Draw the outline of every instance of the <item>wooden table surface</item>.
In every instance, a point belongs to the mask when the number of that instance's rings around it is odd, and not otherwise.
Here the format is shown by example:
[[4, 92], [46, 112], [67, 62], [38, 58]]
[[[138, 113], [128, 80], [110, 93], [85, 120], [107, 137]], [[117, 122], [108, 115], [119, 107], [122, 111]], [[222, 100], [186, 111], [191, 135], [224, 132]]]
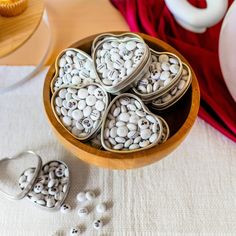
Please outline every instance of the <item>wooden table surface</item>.
[[[125, 21], [119, 12], [112, 5], [108, 0], [45, 0], [45, 5], [48, 13], [49, 21], [52, 29], [53, 41], [53, 50], [47, 64], [51, 63], [59, 52], [66, 47], [76, 41], [90, 35], [101, 32], [119, 30], [129, 30], [129, 29]], [[0, 59], [0, 65], [34, 65], [38, 63], [48, 43], [48, 37], [47, 28], [43, 21], [35, 33], [20, 49], [6, 57]]]

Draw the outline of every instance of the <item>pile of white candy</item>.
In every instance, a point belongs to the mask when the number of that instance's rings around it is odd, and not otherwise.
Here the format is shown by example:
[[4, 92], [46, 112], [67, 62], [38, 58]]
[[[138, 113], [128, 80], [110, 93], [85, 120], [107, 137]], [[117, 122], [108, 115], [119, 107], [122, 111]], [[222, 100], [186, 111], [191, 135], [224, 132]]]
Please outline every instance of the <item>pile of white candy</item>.
[[[69, 48], [63, 51], [59, 56], [56, 62], [57, 70], [51, 84], [51, 89], [53, 93], [56, 89], [60, 88], [53, 97], [52, 105], [56, 116], [63, 126], [76, 138], [83, 141], [88, 141], [94, 146], [98, 148], [102, 147], [110, 151], [118, 152], [121, 151], [136, 151], [151, 147], [166, 141], [170, 132], [167, 124], [154, 114], [149, 112], [148, 107], [149, 106], [158, 110], [163, 110], [169, 107], [179, 100], [186, 92], [191, 83], [191, 72], [187, 65], [184, 65], [176, 55], [168, 52], [157, 52], [149, 48], [146, 44], [140, 37], [131, 33], [118, 36], [110, 34], [104, 34], [97, 37], [94, 41], [92, 47], [92, 58], [81, 50]], [[118, 104], [121, 97], [115, 97], [116, 101], [112, 108], [110, 106], [108, 113], [109, 94], [116, 96], [129, 90], [129, 94], [138, 96], [132, 98], [130, 103], [125, 105]], [[96, 96], [97, 93], [89, 87], [81, 87], [81, 83], [90, 84], [95, 81], [92, 86], [98, 86], [101, 90], [103, 95], [102, 99]], [[143, 129], [140, 127], [140, 123], [145, 120], [148, 124], [147, 128]], [[152, 122], [157, 119], [157, 130], [153, 129], [156, 125]], [[138, 113], [141, 111], [148, 111], [139, 116]], [[143, 102], [139, 103], [140, 98]], [[135, 120], [132, 120], [135, 114]], [[66, 77], [70, 78], [66, 81]]]
[[[48, 163], [43, 166], [39, 176], [36, 180], [32, 189], [27, 195], [27, 196], [33, 203], [51, 210], [58, 209], [63, 202], [68, 192], [69, 188], [69, 170], [65, 163], [58, 161], [53, 161]], [[19, 179], [19, 185], [22, 190], [27, 186], [34, 176], [35, 168], [26, 169]]]
[[102, 129], [102, 141], [104, 137], [104, 145], [106, 149], [123, 150], [132, 150], [136, 149], [145, 148], [151, 145], [157, 144], [161, 137], [162, 129], [162, 125], [159, 119], [155, 116], [144, 111], [142, 104], [136, 99], [132, 96], [124, 94], [119, 98], [113, 100], [113, 104], [110, 108], [105, 124], [105, 130]]
[[154, 99], [152, 102], [152, 106], [160, 110], [163, 108], [165, 109], [172, 105], [172, 103], [174, 103], [181, 98], [182, 95], [184, 95], [184, 91], [186, 91], [190, 85], [191, 83], [191, 78], [189, 70], [185, 64], [183, 64], [183, 70], [179, 80], [175, 86], [169, 90], [163, 95], [157, 99]]
[[106, 92], [99, 85], [95, 84], [89, 84], [91, 85], [86, 85], [79, 88], [74, 88], [70, 87], [66, 88], [62, 88], [58, 90], [55, 97], [54, 104], [55, 111], [63, 125], [75, 136], [82, 140], [87, 139], [95, 133], [99, 127], [101, 123], [103, 115], [108, 105], [108, 96]]
[[80, 50], [76, 49], [69, 49], [71, 50], [66, 50], [59, 54], [57, 61], [57, 68], [58, 72], [54, 78], [53, 81], [51, 88], [52, 88], [52, 91], [55, 91], [63, 86], [68, 85], [74, 85], [76, 86], [89, 84], [95, 82], [96, 82], [96, 75], [93, 63], [91, 57], [84, 52]]
[[142, 79], [137, 82], [136, 88], [139, 93], [144, 94], [150, 94], [154, 92], [157, 92], [164, 89], [166, 87], [171, 83], [173, 83], [173, 80], [178, 79], [178, 74], [180, 73], [181, 69], [180, 63], [180, 59], [173, 55], [169, 53], [164, 53], [160, 54], [153, 52], [152, 53], [152, 61], [149, 67], [149, 71], [144, 75]]
[[107, 86], [115, 86], [130, 75], [140, 63], [144, 55], [145, 49], [145, 44], [141, 42], [137, 39], [132, 41], [127, 39], [126, 41], [122, 41], [120, 42], [116, 40], [101, 43], [97, 46], [97, 50], [95, 50], [95, 60], [96, 68], [103, 84]]

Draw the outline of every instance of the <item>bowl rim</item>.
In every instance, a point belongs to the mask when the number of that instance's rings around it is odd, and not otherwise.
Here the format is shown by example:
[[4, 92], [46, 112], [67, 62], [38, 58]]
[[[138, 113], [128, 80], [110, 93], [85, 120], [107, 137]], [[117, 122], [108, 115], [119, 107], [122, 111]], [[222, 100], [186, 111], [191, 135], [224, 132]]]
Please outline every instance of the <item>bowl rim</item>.
[[[191, 105], [189, 113], [185, 121], [179, 130], [164, 143], [162, 145], [158, 145], [149, 149], [134, 153], [121, 154], [100, 150], [81, 142], [73, 137], [73, 136], [67, 133], [55, 117], [51, 108], [51, 92], [50, 83], [53, 77], [55, 70], [54, 62], [50, 67], [46, 75], [43, 88], [43, 103], [46, 116], [58, 139], [75, 155], [82, 160], [91, 164], [101, 167], [116, 169], [127, 169], [141, 167], [160, 160], [173, 151], [184, 139], [190, 130], [196, 120], [200, 104], [200, 91], [196, 76], [192, 68], [184, 57], [175, 49], [168, 44], [157, 38], [152, 37], [142, 33], [136, 33], [139, 35], [146, 41], [156, 44], [166, 50], [164, 51], [169, 51], [177, 55], [183, 62], [189, 66], [193, 77], [191, 87], [192, 92], [191, 101]], [[71, 45], [70, 48], [76, 48], [93, 40], [93, 39], [100, 34], [94, 34], [78, 41]], [[112, 32], [108, 32], [106, 33], [121, 34], [127, 32], [125, 31], [116, 31]]]

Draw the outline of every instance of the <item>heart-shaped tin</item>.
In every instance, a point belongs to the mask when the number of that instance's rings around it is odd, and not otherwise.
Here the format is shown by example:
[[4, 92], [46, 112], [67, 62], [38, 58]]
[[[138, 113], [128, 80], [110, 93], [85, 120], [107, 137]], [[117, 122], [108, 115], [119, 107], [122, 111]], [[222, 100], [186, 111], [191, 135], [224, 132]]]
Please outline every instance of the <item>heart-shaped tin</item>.
[[52, 93], [64, 86], [79, 86], [88, 84], [96, 82], [98, 82], [92, 58], [86, 53], [84, 51], [74, 48], [67, 48], [60, 53], [56, 59], [55, 66], [56, 71], [54, 76], [51, 82], [51, 89]]
[[162, 128], [162, 123], [158, 117], [149, 111], [147, 107], [143, 103], [140, 98], [132, 94], [125, 93], [114, 98], [110, 104], [104, 116], [104, 120], [102, 125], [101, 136], [101, 140], [103, 147], [107, 150], [112, 152], [125, 153], [140, 151], [157, 145], [161, 137], [163, 126]]
[[82, 141], [86, 141], [94, 137], [100, 129], [102, 122], [103, 117], [109, 103], [109, 94], [105, 91], [101, 85], [94, 83], [91, 84], [78, 87], [65, 87], [61, 88], [54, 93], [51, 100], [51, 105], [54, 113], [57, 119], [62, 125], [71, 135], [77, 139]]
[[[70, 186], [70, 177], [69, 170], [67, 166], [64, 162], [56, 160], [58, 161], [51, 161], [47, 163], [42, 166], [41, 171], [34, 183], [30, 192], [25, 196], [29, 199], [35, 204], [40, 207], [44, 209], [51, 210], [58, 210], [63, 203], [68, 193]], [[35, 168], [29, 168], [24, 171], [21, 175], [19, 179], [19, 187], [23, 190], [28, 183], [32, 178], [35, 172]]]
[[103, 38], [101, 42], [97, 43], [92, 55], [94, 62], [97, 76], [100, 80], [100, 82], [106, 91], [114, 94], [118, 94], [127, 91], [137, 79], [141, 78], [146, 72], [151, 59], [149, 48], [145, 43], [140, 37], [131, 37], [125, 36], [115, 35], [111, 37], [107, 37]]
[[143, 101], [147, 103], [151, 101], [151, 100], [160, 96], [163, 94], [179, 81], [179, 79], [182, 72], [182, 63], [180, 59], [175, 55], [169, 52], [157, 52], [151, 49], [150, 48], [152, 56], [152, 61], [149, 66], [149, 69], [145, 75], [135, 83], [135, 85], [132, 89], [134, 93], [140, 97]]
[[183, 70], [179, 80], [177, 84], [173, 86], [173, 88], [163, 95], [157, 99], [154, 99], [152, 102], [152, 107], [156, 109], [157, 110], [163, 110], [168, 108], [174, 104], [181, 99], [181, 98], [187, 91], [190, 85], [191, 85], [192, 77], [190, 68], [185, 64], [183, 64]]

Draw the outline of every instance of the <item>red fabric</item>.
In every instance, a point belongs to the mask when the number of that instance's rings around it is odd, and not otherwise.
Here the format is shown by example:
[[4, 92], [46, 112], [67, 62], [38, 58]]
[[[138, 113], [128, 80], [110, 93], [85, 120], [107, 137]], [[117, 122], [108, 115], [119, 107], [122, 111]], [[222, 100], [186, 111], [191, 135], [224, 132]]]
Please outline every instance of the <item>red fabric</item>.
[[[223, 78], [220, 67], [218, 55], [218, 47], [219, 35], [222, 22], [212, 27], [202, 34], [197, 34], [186, 30], [180, 26], [178, 24], [166, 6], [163, 0], [111, 0], [112, 2], [119, 10], [125, 18], [130, 27], [130, 30], [134, 32], [142, 32], [161, 39], [176, 48], [190, 63], [196, 73], [200, 87], [201, 93], [201, 107], [198, 115], [226, 136], [236, 142], [236, 104], [228, 91]], [[197, 7], [204, 8], [206, 5], [205, 1], [193, 0], [188, 1]], [[234, 0], [229, 0], [230, 5]]]

